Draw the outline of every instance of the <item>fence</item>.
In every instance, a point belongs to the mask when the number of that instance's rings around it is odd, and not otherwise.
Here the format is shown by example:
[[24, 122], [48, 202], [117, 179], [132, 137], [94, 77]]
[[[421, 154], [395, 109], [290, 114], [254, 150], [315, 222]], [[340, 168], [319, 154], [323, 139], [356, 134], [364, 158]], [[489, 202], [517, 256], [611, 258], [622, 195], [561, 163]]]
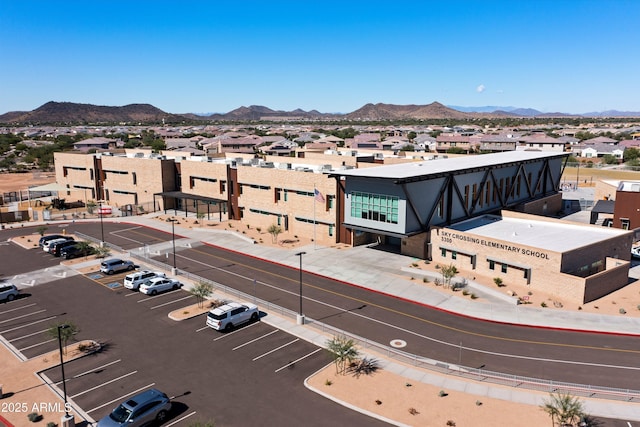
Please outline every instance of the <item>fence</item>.
[[[418, 368], [427, 369], [441, 374], [455, 376], [469, 380], [507, 386], [518, 389], [531, 390], [548, 393], [568, 393], [575, 396], [633, 402], [640, 402], [640, 390], [615, 388], [564, 382], [515, 375], [451, 364], [411, 354], [383, 344], [361, 337], [312, 319], [306, 319], [305, 323], [307, 327], [316, 329], [320, 333], [335, 336], [344, 336], [352, 340], [363, 350], [376, 353], [388, 359]], [[180, 269], [178, 274], [195, 282], [209, 283], [214, 289], [242, 300], [253, 301], [266, 311], [276, 313], [284, 317], [295, 319], [297, 313], [256, 297], [214, 281]], [[150, 258], [145, 248], [141, 250], [128, 252], [130, 256], [160, 269], [169, 269], [166, 263]], [[97, 239], [76, 232], [80, 238], [99, 243]], [[119, 251], [126, 252], [115, 245], [108, 244], [109, 248]]]

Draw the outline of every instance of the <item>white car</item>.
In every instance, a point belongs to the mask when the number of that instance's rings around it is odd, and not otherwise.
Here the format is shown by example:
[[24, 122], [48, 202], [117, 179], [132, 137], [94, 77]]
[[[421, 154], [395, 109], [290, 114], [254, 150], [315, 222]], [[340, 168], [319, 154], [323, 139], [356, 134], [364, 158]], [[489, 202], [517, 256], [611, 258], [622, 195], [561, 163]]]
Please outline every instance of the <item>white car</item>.
[[640, 258], [640, 246], [636, 246], [631, 249], [631, 254], [633, 258]]
[[213, 309], [208, 313], [207, 318], [206, 325], [217, 330], [230, 330], [236, 325], [259, 319], [259, 313], [258, 308], [255, 304], [230, 302], [222, 306]]
[[139, 286], [147, 282], [152, 279], [159, 277], [166, 278], [165, 273], [156, 271], [143, 270], [138, 272], [128, 274], [124, 279], [123, 283], [125, 288], [134, 290], [138, 290]]
[[161, 292], [178, 289], [183, 286], [178, 280], [174, 279], [161, 277], [157, 277], [149, 280], [149, 281], [139, 286], [139, 292], [149, 295], [155, 295]]

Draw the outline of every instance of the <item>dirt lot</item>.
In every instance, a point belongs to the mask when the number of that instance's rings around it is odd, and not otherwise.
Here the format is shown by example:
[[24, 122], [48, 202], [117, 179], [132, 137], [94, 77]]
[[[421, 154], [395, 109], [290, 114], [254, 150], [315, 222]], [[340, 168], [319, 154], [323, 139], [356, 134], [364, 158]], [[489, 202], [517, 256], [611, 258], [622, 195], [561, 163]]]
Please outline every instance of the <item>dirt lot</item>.
[[47, 184], [50, 183], [55, 182], [55, 174], [52, 172], [29, 172], [27, 173], [4, 173], [0, 174], [0, 194], [5, 194], [3, 193], [29, 189], [29, 187]]

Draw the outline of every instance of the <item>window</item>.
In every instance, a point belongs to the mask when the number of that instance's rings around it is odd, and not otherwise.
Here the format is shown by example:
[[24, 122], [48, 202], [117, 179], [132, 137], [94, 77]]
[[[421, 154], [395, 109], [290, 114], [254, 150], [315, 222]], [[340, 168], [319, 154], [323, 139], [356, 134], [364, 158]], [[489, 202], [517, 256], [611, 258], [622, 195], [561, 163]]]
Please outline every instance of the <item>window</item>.
[[630, 222], [629, 218], [622, 218], [620, 219], [621, 223], [621, 228], [625, 230], [629, 230], [630, 226]]
[[452, 251], [451, 254], [451, 258], [454, 260], [458, 259], [457, 258], [457, 253], [456, 251]]
[[507, 264], [502, 264], [501, 271], [503, 273], [507, 273]]
[[441, 255], [442, 257], [446, 257], [446, 249], [442, 248], [441, 249]]
[[397, 224], [398, 222], [398, 208], [399, 198], [394, 196], [390, 196], [372, 193], [356, 192], [351, 192], [351, 216], [355, 218], [360, 218], [368, 220]]
[[137, 185], [137, 176], [136, 172], [132, 172], [133, 184], [133, 185]]
[[495, 261], [491, 260], [489, 260], [489, 269], [491, 270], [495, 270]]

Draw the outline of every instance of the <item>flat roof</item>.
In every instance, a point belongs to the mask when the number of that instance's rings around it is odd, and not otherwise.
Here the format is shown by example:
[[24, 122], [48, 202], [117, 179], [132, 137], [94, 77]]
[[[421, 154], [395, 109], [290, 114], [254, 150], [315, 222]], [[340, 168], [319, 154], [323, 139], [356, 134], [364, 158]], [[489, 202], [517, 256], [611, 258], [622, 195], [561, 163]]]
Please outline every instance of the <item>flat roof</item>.
[[530, 246], [557, 252], [565, 252], [596, 243], [606, 239], [630, 233], [629, 231], [607, 227], [597, 226], [590, 226], [565, 222], [555, 222], [533, 219], [502, 217], [494, 215], [483, 215], [447, 227], [447, 228], [484, 237], [495, 240], [500, 240], [522, 245]]
[[475, 155], [469, 155], [462, 157], [428, 160], [397, 164], [346, 170], [332, 171], [332, 175], [361, 177], [391, 179], [402, 179], [446, 173], [468, 169], [483, 168], [503, 164], [559, 157], [566, 157], [569, 153], [536, 152], [526, 151], [509, 151], [498, 153]]

